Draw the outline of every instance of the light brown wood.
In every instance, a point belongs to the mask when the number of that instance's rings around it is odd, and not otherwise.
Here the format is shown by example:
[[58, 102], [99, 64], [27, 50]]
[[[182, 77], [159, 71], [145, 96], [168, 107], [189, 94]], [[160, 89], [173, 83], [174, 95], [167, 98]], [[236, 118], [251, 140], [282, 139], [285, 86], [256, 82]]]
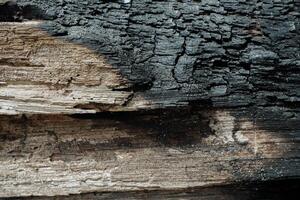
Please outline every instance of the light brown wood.
[[[0, 30], [0, 112], [2, 114], [35, 113], [93, 113], [102, 109], [109, 110], [109, 108], [120, 107], [126, 103], [132, 92], [113, 91], [111, 89], [127, 82], [118, 73], [118, 71], [105, 62], [104, 58], [85, 47], [78, 45], [56, 38], [50, 36], [39, 28], [40, 22], [31, 21], [20, 23], [0, 23]], [[92, 105], [98, 105], [98, 108]]]
[[[182, 110], [174, 113], [158, 112], [153, 114], [137, 113], [133, 115], [117, 113], [116, 114], [82, 115], [75, 116], [49, 115], [18, 116], [14, 117], [2, 116], [0, 121], [1, 137], [0, 193], [1, 197], [22, 196], [49, 196], [75, 194], [91, 192], [155, 190], [174, 190], [186, 188], [228, 184], [238, 181], [265, 180], [300, 176], [298, 156], [300, 152], [299, 145], [299, 122], [297, 118], [287, 120], [277, 114], [271, 118], [266, 118], [273, 110], [258, 110], [255, 121], [247, 118], [247, 110], [200, 110], [196, 112]], [[209, 130], [225, 127], [232, 127], [232, 124], [239, 127], [234, 131], [229, 128], [224, 134]], [[294, 112], [286, 109], [283, 114]], [[242, 136], [243, 140], [238, 139]], [[210, 127], [212, 123], [214, 128]]]

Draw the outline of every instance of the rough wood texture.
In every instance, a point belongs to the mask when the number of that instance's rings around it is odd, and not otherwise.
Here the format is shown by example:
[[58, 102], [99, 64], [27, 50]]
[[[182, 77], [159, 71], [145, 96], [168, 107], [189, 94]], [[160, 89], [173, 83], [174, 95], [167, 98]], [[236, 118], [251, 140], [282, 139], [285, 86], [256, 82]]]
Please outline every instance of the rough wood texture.
[[104, 58], [85, 47], [60, 40], [49, 36], [44, 32], [36, 27], [42, 22], [27, 22], [25, 23], [2, 23], [0, 28], [1, 42], [1, 47], [0, 64], [1, 68], [0, 79], [1, 80], [0, 95], [1, 108], [0, 113], [6, 114], [29, 113], [84, 113], [95, 112], [95, 110], [83, 110], [79, 108], [81, 106], [89, 108], [89, 103], [93, 103], [108, 107], [121, 106], [126, 103], [131, 94], [130, 92], [114, 91], [111, 88], [120, 84], [123, 81], [118, 72], [105, 62]]
[[243, 181], [265, 180], [300, 176], [299, 155], [300, 151], [299, 146], [299, 114], [292, 110], [275, 111], [265, 109], [256, 109], [255, 123], [246, 118], [248, 110], [225, 110], [221, 111], [205, 110], [194, 111], [181, 110], [165, 112], [143, 113], [104, 113], [96, 115], [58, 116], [39, 115], [14, 117], [8, 116], [1, 117], [1, 137], [0, 196], [4, 196], [57, 195], [77, 194], [98, 191], [165, 190], [173, 190], [185, 188], [226, 184]]
[[[281, 1], [226, 1], [220, 0], [206, 1], [151, 1], [147, 0], [126, 2], [120, 1], [73, 1], [17, 0], [18, 4], [2, 4], [3, 10], [11, 10], [15, 12], [3, 12], [0, 16], [0, 21], [21, 21], [25, 19], [44, 19], [38, 26], [44, 32], [31, 28], [29, 24], [1, 25], [1, 54], [2, 84], [8, 83], [8, 88], [3, 88], [4, 99], [10, 98], [13, 107], [9, 109], [3, 108], [2, 112], [72, 112], [83, 112], [79, 109], [72, 110], [72, 106], [90, 108], [89, 112], [96, 110], [131, 110], [160, 108], [187, 105], [195, 101], [199, 104], [207, 103], [215, 107], [229, 107], [259, 105], [272, 106], [299, 105], [299, 3], [291, 0]], [[44, 84], [61, 87], [60, 91], [47, 92], [53, 99], [46, 95], [33, 89], [33, 95], [23, 93], [28, 90], [26, 85], [40, 87], [44, 90], [48, 90]], [[22, 95], [34, 104], [32, 109], [18, 102]], [[16, 80], [21, 81], [22, 87], [18, 87], [7, 95]], [[40, 105], [31, 98], [41, 98]], [[45, 111], [40, 107], [46, 106], [54, 107]], [[54, 104], [67, 104], [58, 106]], [[85, 89], [87, 85], [92, 87]]]
[[236, 182], [296, 178], [300, 176], [299, 148], [300, 132], [299, 19], [299, 3], [293, 0], [277, 1], [256, 0], [252, 1], [237, 0], [167, 1], [142, 0], [120, 1], [97, 1], [19, 0], [15, 2], [0, 0], [0, 197], [48, 196], [102, 192], [115, 192], [153, 190], [174, 190], [226, 184]]

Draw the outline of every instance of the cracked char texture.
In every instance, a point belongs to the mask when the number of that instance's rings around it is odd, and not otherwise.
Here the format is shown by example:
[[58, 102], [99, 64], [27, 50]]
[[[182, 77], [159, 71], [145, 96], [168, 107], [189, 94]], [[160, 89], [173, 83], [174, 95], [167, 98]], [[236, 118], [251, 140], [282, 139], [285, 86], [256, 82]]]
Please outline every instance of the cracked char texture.
[[[299, 0], [181, 0], [120, 0], [111, 1], [89, 0], [17, 0], [16, 3], [0, 0], [0, 23], [0, 46], [0, 197], [48, 196], [78, 194], [93, 192], [120, 192], [152, 190], [174, 190], [221, 185], [237, 182], [295, 178], [300, 178], [299, 146], [300, 134], [300, 86], [300, 59]], [[242, 199], [235, 192], [216, 189], [224, 199]], [[214, 190], [208, 188], [208, 199], [219, 199]], [[94, 193], [83, 196], [91, 199], [100, 197]], [[169, 109], [154, 110], [156, 105]], [[140, 108], [153, 110], [137, 112]], [[192, 105], [179, 109], [179, 105]], [[252, 199], [248, 193], [242, 197]], [[85, 115], [63, 115], [78, 113]], [[30, 20], [42, 19], [37, 23]], [[25, 23], [5, 23], [14, 21]], [[117, 196], [123, 193], [112, 193]], [[228, 198], [223, 194], [230, 194]], [[4, 116], [10, 114], [17, 116]]]
[[200, 1], [184, 0], [180, 1], [170, 0], [164, 0], [98, 1], [94, 0], [82, 1], [60, 0], [17, 0], [18, 5], [23, 8], [26, 17], [41, 17], [47, 21], [42, 26], [49, 33], [86, 46], [106, 57], [109, 63], [120, 71], [122, 75], [134, 86], [129, 88], [115, 88], [115, 90], [131, 90], [135, 89], [154, 102], [160, 102], [166, 105], [170, 105], [170, 99], [177, 104], [187, 104], [194, 101], [203, 101], [217, 107], [260, 105], [298, 105], [300, 93], [299, 86], [300, 78], [299, 74], [300, 68], [299, 49], [300, 43], [299, 24], [299, 13], [300, 3], [295, 0], [255, 0], [251, 1], [239, 0], [204, 0]]

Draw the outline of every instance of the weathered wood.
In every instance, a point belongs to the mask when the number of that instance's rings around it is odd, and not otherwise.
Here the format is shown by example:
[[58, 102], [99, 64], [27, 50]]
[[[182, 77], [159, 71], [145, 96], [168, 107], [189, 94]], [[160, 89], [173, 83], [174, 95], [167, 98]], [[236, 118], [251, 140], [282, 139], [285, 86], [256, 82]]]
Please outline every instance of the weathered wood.
[[5, 114], [32, 113], [92, 113], [97, 111], [96, 109], [86, 110], [80, 109], [80, 106], [89, 108], [89, 103], [99, 104], [99, 109], [102, 107], [106, 108], [121, 106], [126, 103], [132, 92], [114, 91], [110, 88], [120, 85], [122, 80], [118, 72], [105, 62], [104, 58], [98, 55], [85, 47], [51, 37], [46, 33], [37, 27], [42, 22], [26, 22], [24, 23], [1, 23], [0, 31], [1, 39], [1, 46], [0, 63], [1, 69], [0, 78], [1, 82], [0, 93], [1, 108], [0, 113]]
[[[221, 0], [207, 1], [131, 1], [127, 3], [120, 1], [108, 2], [78, 1], [74, 2], [34, 0], [18, 0], [16, 4], [4, 4], [4, 9], [14, 8], [16, 13], [5, 13], [12, 17], [2, 16], [2, 21], [9, 20], [21, 21], [25, 19], [43, 19], [34, 29], [31, 22], [15, 24], [1, 24], [1, 82], [7, 87], [1, 87], [3, 104], [12, 106], [4, 106], [0, 113], [44, 113], [58, 113], [91, 112], [107, 110], [132, 110], [162, 108], [187, 105], [194, 101], [199, 104], [208, 103], [213, 107], [229, 107], [259, 105], [264, 106], [299, 105], [299, 23], [299, 3], [292, 1], [275, 2], [271, 1], [231, 2]], [[34, 89], [32, 85], [45, 91], [45, 93]], [[27, 100], [27, 106], [19, 102]], [[56, 90], [49, 91], [56, 86]]]
[[[0, 124], [1, 130], [1, 137], [0, 196], [38, 196], [78, 194], [87, 192], [157, 190], [174, 190], [193, 187], [207, 186], [244, 181], [270, 180], [280, 178], [299, 177], [300, 173], [299, 160], [299, 129], [299, 114], [293, 110], [285, 110], [279, 115], [279, 110], [268, 110], [264, 108], [257, 110], [255, 121], [250, 121], [248, 115], [249, 110], [228, 110], [218, 111], [208, 110], [190, 111], [182, 110], [165, 112], [143, 113], [110, 113], [94, 115], [63, 116], [59, 115], [40, 115], [12, 117], [2, 115]], [[286, 117], [289, 112], [293, 117]]]
[[88, 193], [114, 192], [130, 192], [138, 195], [144, 190], [174, 191], [243, 182], [295, 178], [300, 176], [299, 144], [300, 136], [299, 15], [299, 3], [295, 1], [226, 1], [222, 0], [184, 1], [169, 0], [165, 1], [140, 0], [122, 1], [89, 1], [23, 0], [13, 1], [0, 1], [0, 197], [53, 196]]

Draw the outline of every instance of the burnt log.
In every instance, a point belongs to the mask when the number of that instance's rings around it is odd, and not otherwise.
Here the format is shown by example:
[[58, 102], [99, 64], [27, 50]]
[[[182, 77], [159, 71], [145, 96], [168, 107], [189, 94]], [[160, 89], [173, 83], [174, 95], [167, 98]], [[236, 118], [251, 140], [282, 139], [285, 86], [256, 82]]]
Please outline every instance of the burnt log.
[[[254, 0], [250, 2], [242, 0], [233, 1], [223, 0], [181, 1], [173, 0], [161, 1], [153, 0], [103, 1], [27, 0], [7, 1], [0, 1], [0, 183], [0, 197], [55, 196], [99, 192], [112, 192], [110, 198], [126, 192], [134, 198], [138, 198], [142, 191], [158, 191], [150, 194], [165, 195], [164, 191], [176, 192], [178, 199], [183, 191], [193, 188], [213, 187], [209, 191], [221, 191], [214, 186], [250, 182], [263, 182], [269, 180], [299, 178], [300, 172], [299, 149], [300, 129], [300, 55], [299, 3], [293, 0], [277, 1]], [[227, 199], [239, 198], [230, 195]], [[225, 189], [228, 194], [233, 190]], [[201, 194], [196, 193], [185, 198]]]

